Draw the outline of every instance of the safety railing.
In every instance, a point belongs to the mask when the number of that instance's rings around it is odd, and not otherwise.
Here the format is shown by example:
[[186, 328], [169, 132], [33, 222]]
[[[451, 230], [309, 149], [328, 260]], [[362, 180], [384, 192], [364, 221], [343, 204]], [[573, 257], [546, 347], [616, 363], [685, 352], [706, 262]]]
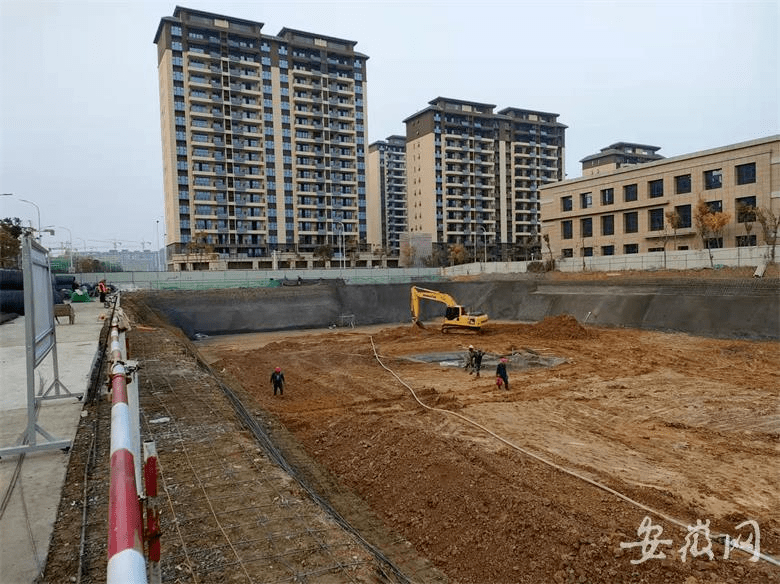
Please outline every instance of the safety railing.
[[[108, 551], [107, 584], [131, 583], [136, 584], [159, 583], [160, 535], [158, 512], [156, 503], [158, 462], [154, 442], [144, 442], [143, 480], [141, 470], [140, 433], [137, 372], [134, 362], [128, 361], [126, 344], [122, 324], [126, 323], [125, 316], [115, 307], [112, 316], [110, 335], [110, 371], [109, 375], [112, 406], [111, 411], [109, 517], [108, 522]], [[147, 579], [147, 565], [145, 549], [149, 558], [149, 579]], [[146, 517], [146, 530], [144, 526], [144, 513]], [[146, 496], [143, 489], [145, 483]]]

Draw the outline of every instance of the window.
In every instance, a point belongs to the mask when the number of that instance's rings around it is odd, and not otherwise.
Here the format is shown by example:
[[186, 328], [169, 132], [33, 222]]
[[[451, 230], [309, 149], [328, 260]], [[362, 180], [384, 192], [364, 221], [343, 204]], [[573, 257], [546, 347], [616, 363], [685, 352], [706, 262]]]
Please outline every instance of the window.
[[601, 217], [601, 235], [614, 235], [614, 215], [607, 215]]
[[650, 198], [656, 198], [664, 196], [663, 182], [662, 178], [657, 180], [649, 181], [648, 184], [648, 193]]
[[739, 223], [752, 222], [756, 221], [756, 216], [755, 212], [756, 206], [756, 196], [752, 196], [748, 197], [736, 198], [737, 222]]
[[663, 230], [664, 224], [664, 211], [663, 207], [658, 209], [653, 209], [649, 210], [648, 214], [649, 222], [649, 231], [659, 231]]
[[614, 255], [615, 251], [614, 249], [614, 245], [607, 245], [601, 247], [601, 255], [604, 256], [609, 256]]
[[572, 223], [571, 219], [566, 221], [562, 221], [561, 227], [562, 229], [562, 239], [572, 239], [573, 237]]
[[624, 254], [635, 254], [639, 253], [638, 244], [625, 244], [624, 247]]
[[756, 170], [755, 163], [750, 163], [746, 164], [738, 165], [735, 167], [736, 175], [736, 184], [739, 185], [754, 183], [756, 182]]
[[592, 237], [593, 233], [592, 232], [592, 218], [582, 218], [581, 221], [581, 233], [582, 237]]
[[650, 247], [649, 249], [648, 247], [648, 252], [663, 252], [665, 248], [661, 247]]
[[562, 251], [562, 257], [567, 258], [572, 258], [573, 256], [573, 249], [571, 248], [563, 248]]
[[592, 207], [592, 193], [581, 193], [580, 196], [580, 207], [583, 209]]
[[601, 205], [610, 205], [614, 204], [614, 188], [609, 188], [607, 189], [601, 189]]
[[675, 193], [678, 194], [691, 193], [691, 176], [690, 174], [675, 176]]
[[705, 190], [717, 189], [722, 187], [722, 169], [714, 169], [716, 170], [704, 171], [704, 180]]
[[718, 200], [719, 201], [708, 201], [707, 204], [711, 213], [717, 213], [722, 212], [722, 201]]
[[572, 196], [566, 196], [561, 198], [561, 205], [562, 211], [572, 211], [573, 209], [573, 205]]
[[756, 235], [745, 235], [741, 236], [736, 236], [736, 247], [751, 247], [756, 246]]
[[583, 247], [581, 251], [582, 251], [582, 256], [585, 257], [592, 257], [593, 255], [593, 248], [591, 247]]
[[637, 200], [637, 184], [631, 184], [623, 186], [624, 201], [629, 202]]
[[638, 230], [638, 212], [628, 212], [624, 214], [624, 233], [636, 233]]
[[685, 228], [689, 228], [692, 226], [691, 213], [691, 205], [682, 205], [675, 207], [675, 211], [679, 219], [678, 220], [677, 228], [680, 229]]

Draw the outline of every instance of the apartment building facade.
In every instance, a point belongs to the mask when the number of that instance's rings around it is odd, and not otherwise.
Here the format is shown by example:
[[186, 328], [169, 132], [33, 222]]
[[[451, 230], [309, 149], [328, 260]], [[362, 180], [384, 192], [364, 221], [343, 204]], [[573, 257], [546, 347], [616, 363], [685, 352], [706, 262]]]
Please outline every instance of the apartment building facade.
[[[543, 234], [548, 234], [552, 253], [560, 257], [581, 257], [643, 253], [654, 251], [696, 249], [705, 247], [695, 228], [695, 207], [702, 198], [712, 211], [729, 213], [730, 219], [719, 238], [708, 238], [705, 245], [715, 247], [754, 246], [761, 243], [761, 231], [752, 208], [764, 208], [780, 214], [780, 135], [622, 168], [610, 172], [568, 180], [543, 187], [541, 208]], [[680, 219], [675, 229], [667, 217], [671, 214]]]
[[664, 157], [657, 152], [661, 147], [625, 142], [618, 142], [602, 149], [597, 153], [586, 157], [581, 160], [582, 176], [589, 176], [613, 171], [622, 167], [663, 159]]
[[433, 244], [443, 251], [453, 244], [463, 244], [473, 259], [527, 259], [539, 250], [539, 193], [541, 186], [563, 179], [566, 126], [557, 121], [558, 114], [515, 108], [506, 108], [496, 113], [494, 105], [439, 97], [429, 102], [430, 106], [406, 118], [407, 209], [410, 233], [430, 233]]
[[193, 267], [182, 258], [197, 253], [204, 260], [197, 263], [198, 269], [251, 269], [277, 267], [280, 258], [288, 258], [290, 267], [301, 267], [300, 259], [321, 252], [324, 247], [338, 249], [339, 237], [357, 246], [366, 242], [366, 56], [355, 51], [356, 42], [285, 28], [276, 36], [262, 33], [262, 23], [176, 6], [173, 17], [162, 17], [154, 39], [158, 52], [165, 207], [169, 269]]
[[367, 179], [368, 243], [383, 249], [391, 256], [398, 256], [400, 251], [400, 236], [408, 230], [406, 196], [406, 136], [394, 135], [369, 145]]

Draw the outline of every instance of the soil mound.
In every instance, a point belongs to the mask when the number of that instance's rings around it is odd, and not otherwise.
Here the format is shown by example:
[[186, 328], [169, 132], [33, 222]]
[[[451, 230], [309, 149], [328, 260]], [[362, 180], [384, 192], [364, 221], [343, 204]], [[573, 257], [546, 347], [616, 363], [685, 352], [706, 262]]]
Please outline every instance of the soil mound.
[[531, 326], [531, 333], [536, 337], [560, 340], [582, 339], [594, 337], [594, 333], [586, 329], [579, 323], [575, 317], [565, 314], [547, 317], [543, 320]]

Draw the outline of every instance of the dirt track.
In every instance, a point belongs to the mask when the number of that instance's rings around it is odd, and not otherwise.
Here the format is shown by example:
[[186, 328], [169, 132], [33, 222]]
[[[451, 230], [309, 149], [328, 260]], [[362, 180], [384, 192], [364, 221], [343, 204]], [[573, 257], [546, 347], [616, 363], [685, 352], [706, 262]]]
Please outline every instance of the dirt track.
[[[246, 391], [259, 406], [275, 414], [313, 456], [367, 502], [380, 518], [455, 582], [780, 582], [780, 569], [733, 551], [726, 561], [722, 545], [712, 542], [713, 560], [704, 555], [683, 562], [679, 550], [686, 545], [686, 529], [651, 514], [558, 469], [542, 463], [450, 413], [426, 410], [374, 357], [372, 339], [382, 362], [407, 383], [424, 404], [466, 416], [516, 446], [595, 480], [688, 525], [709, 521], [712, 533], [737, 533], [736, 526], [747, 519], [759, 523], [762, 551], [780, 557], [780, 494], [777, 488], [780, 451], [780, 344], [773, 342], [728, 341], [630, 330], [584, 328], [570, 318], [559, 317], [534, 325], [491, 323], [482, 336], [467, 336], [401, 327], [288, 335], [272, 334], [212, 339], [198, 346], [213, 367]], [[493, 355], [515, 355], [511, 363], [538, 355], [563, 357], [567, 362], [552, 368], [510, 369], [511, 392], [497, 390], [489, 363], [478, 380], [454, 366], [416, 362], [407, 357], [440, 352], [461, 352], [471, 342]], [[621, 548], [620, 544], [641, 541], [637, 531], [646, 514], [665, 529], [659, 539], [672, 539], [672, 545], [658, 547], [668, 559], [649, 559], [638, 565], [642, 548]], [[283, 367], [289, 385], [283, 398], [273, 396], [267, 379], [276, 365]]]

